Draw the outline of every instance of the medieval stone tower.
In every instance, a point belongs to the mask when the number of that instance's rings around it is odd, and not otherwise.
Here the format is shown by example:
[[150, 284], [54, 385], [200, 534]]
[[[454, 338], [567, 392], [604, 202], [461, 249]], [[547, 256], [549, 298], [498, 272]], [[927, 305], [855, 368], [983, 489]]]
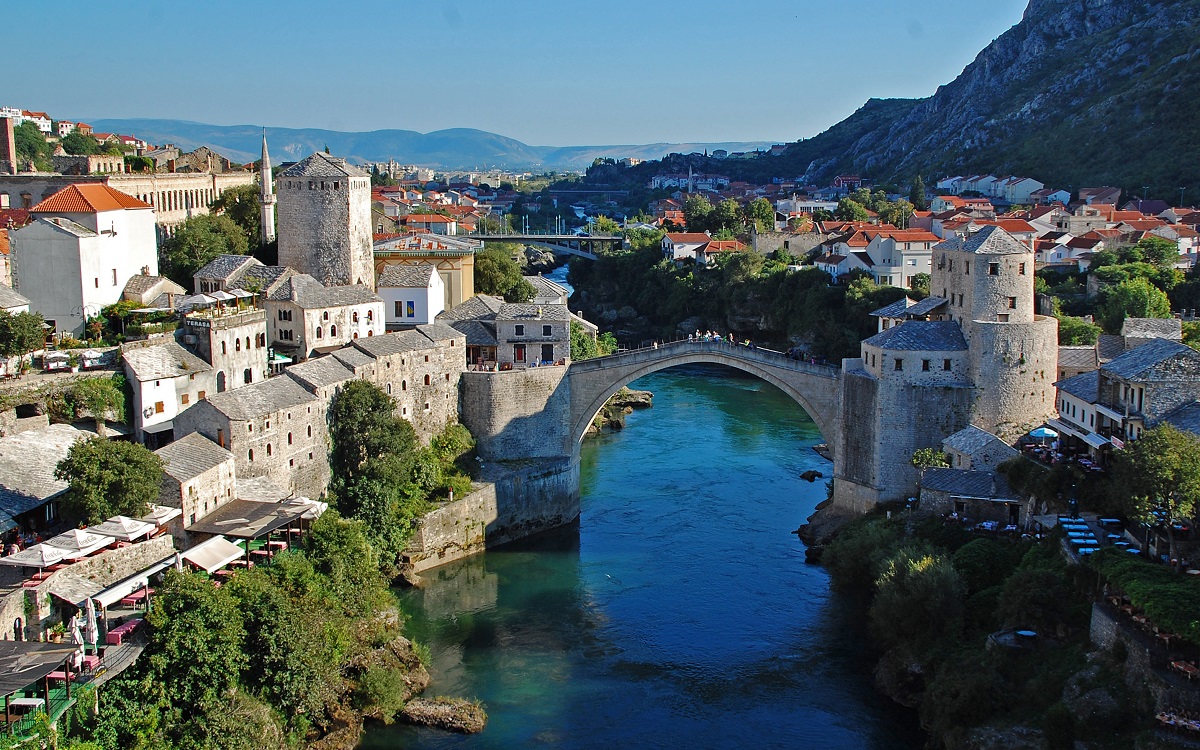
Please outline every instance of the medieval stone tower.
[[278, 263], [311, 275], [325, 285], [363, 284], [374, 288], [374, 274], [370, 209], [370, 180], [367, 174], [343, 160], [323, 153], [315, 153], [280, 173], [276, 182], [279, 218], [279, 246]]
[[839, 403], [841, 427], [835, 451], [834, 504], [845, 511], [862, 512], [881, 502], [902, 499], [915, 493], [918, 474], [909, 461], [916, 448], [939, 447], [942, 440], [970, 423], [1009, 442], [1053, 414], [1055, 395], [1053, 384], [1057, 370], [1057, 320], [1034, 314], [1034, 252], [996, 226], [989, 226], [964, 238], [954, 237], [934, 247], [931, 291], [935, 296], [914, 304], [900, 302], [873, 313], [881, 319], [881, 332], [862, 342], [861, 357], [844, 360]]
[[260, 168], [261, 228], [261, 245], [270, 245], [276, 239], [275, 224], [276, 197], [273, 185], [272, 168], [268, 151], [266, 133], [264, 127]]

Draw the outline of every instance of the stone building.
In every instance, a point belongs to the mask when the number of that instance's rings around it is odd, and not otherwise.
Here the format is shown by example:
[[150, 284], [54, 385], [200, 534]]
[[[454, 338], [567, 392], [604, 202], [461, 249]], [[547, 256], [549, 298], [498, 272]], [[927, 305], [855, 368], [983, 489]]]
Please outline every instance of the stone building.
[[993, 435], [971, 424], [961, 430], [945, 438], [942, 443], [942, 447], [949, 460], [950, 468], [965, 470], [984, 471], [993, 471], [1003, 462], [1020, 454], [1014, 448]]
[[261, 297], [268, 296], [290, 277], [297, 274], [296, 270], [283, 266], [267, 266], [251, 256], [233, 255], [219, 255], [199, 270], [193, 276], [194, 291], [198, 294], [210, 294], [217, 291], [231, 292], [238, 289], [250, 291]]
[[169, 528], [181, 549], [189, 546], [186, 534], [191, 525], [218, 508], [234, 500], [236, 496], [236, 473], [233, 455], [200, 433], [190, 433], [154, 452], [164, 461], [162, 481], [158, 503], [164, 506], [182, 509], [182, 515], [171, 522]]
[[321, 153], [316, 153], [282, 171], [276, 181], [278, 219], [279, 263], [310, 275], [326, 286], [359, 284], [374, 288], [375, 279], [372, 246], [369, 176], [344, 160]]
[[1034, 253], [997, 226], [987, 226], [968, 236], [951, 238], [934, 247], [931, 289], [936, 296], [915, 304], [892, 305], [875, 313], [881, 317], [881, 332], [862, 343], [861, 357], [844, 360], [839, 408], [842, 416], [834, 473], [834, 504], [846, 511], [864, 511], [883, 501], [902, 499], [913, 494], [919, 476], [909, 460], [916, 449], [941, 446], [944, 440], [971, 425], [1007, 444], [1051, 415], [1055, 404], [1052, 385], [1057, 373], [1057, 320], [1034, 314]]
[[369, 287], [358, 284], [324, 286], [306, 274], [297, 274], [285, 280], [266, 299], [269, 341], [272, 348], [290, 353], [298, 360], [305, 360], [319, 351], [330, 351], [359, 338], [369, 338], [386, 331], [383, 302]]
[[424, 234], [408, 234], [400, 237], [388, 237], [375, 242], [373, 248], [376, 272], [381, 275], [388, 266], [431, 265], [435, 267], [442, 282], [444, 294], [443, 309], [450, 310], [475, 296], [474, 285], [474, 256], [483, 248], [483, 242], [472, 238]]
[[266, 313], [261, 307], [232, 305], [193, 309], [183, 316], [182, 337], [184, 344], [191, 348], [214, 369], [213, 392], [220, 393], [260, 382], [268, 377], [268, 348], [266, 328]]
[[569, 364], [570, 354], [570, 314], [566, 306], [557, 304], [539, 305], [524, 303], [503, 304], [495, 315], [495, 325], [497, 344], [497, 358], [501, 365], [519, 366], [556, 363]]
[[290, 377], [278, 377], [240, 389], [215, 394], [179, 415], [175, 421], [179, 434], [197, 432], [233, 454], [237, 476], [244, 479], [264, 477], [294, 494], [316, 497], [324, 492], [329, 482], [327, 413], [328, 401], [318, 397]]

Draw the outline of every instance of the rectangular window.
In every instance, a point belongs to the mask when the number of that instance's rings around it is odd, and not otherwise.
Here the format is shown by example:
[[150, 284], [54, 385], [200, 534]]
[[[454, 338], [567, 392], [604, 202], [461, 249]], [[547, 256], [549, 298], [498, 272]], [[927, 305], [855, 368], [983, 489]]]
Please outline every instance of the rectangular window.
[[206, 391], [199, 391], [198, 394], [198, 400], [202, 400], [206, 398]]
[[112, 269], [112, 285], [115, 286], [118, 284], [118, 280], [117, 269]]
[[524, 344], [518, 344], [514, 346], [514, 361], [522, 363], [526, 361], [526, 348]]
[[164, 406], [164, 402], [160, 401], [155, 403], [155, 413], [163, 413], [165, 408]]
[[94, 287], [98, 289], [99, 285], [99, 282], [98, 277], [94, 277]]
[[965, 261], [965, 275], [970, 275], [970, 261]]
[[217, 444], [222, 448], [226, 447], [225, 445], [224, 430], [219, 428], [217, 431]]
[[415, 318], [415, 301], [406, 301], [406, 306], [407, 318]]
[[1016, 309], [1017, 305], [1017, 297], [1008, 297], [1008, 309]]
[[902, 371], [903, 367], [903, 360], [898, 358], [894, 362], [894, 367], [895, 371]]
[[1018, 266], [1018, 275], [1025, 275], [1026, 271], [1026, 264], [1021, 262]]
[[931, 367], [931, 360], [925, 359], [922, 362], [922, 371], [930, 371]]
[[542, 335], [548, 337], [552, 335], [552, 325], [542, 325]]
[[516, 336], [525, 336], [525, 327], [521, 324], [516, 324], [514, 332]]
[[395, 301], [394, 306], [394, 314], [396, 318], [400, 318], [404, 316], [403, 305], [403, 301]]
[[951, 359], [943, 359], [943, 371], [951, 371]]
[[181, 405], [188, 405], [189, 403], [190, 395], [185, 393], [181, 395]]
[[988, 267], [988, 271], [989, 275], [994, 276], [998, 276], [1000, 273], [1000, 264], [997, 262], [991, 262]]

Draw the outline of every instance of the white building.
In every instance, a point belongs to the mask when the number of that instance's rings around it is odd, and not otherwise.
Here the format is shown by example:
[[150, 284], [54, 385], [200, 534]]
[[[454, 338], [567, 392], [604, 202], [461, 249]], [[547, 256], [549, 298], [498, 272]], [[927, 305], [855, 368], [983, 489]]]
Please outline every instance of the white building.
[[14, 287], [30, 300], [30, 306], [61, 332], [76, 334], [82, 332], [86, 319], [99, 313], [101, 308], [119, 301], [128, 279], [142, 272], [157, 276], [158, 260], [154, 210], [148, 204], [103, 184], [80, 183], [68, 186], [33, 208], [34, 222], [11, 233], [14, 259]]
[[216, 389], [212, 366], [170, 339], [150, 345], [132, 345], [122, 350], [122, 362], [133, 392], [133, 419], [131, 424], [138, 440], [153, 448], [170, 443], [174, 438], [174, 418]]
[[445, 309], [445, 294], [444, 283], [432, 264], [412, 265], [387, 265], [379, 275], [377, 282], [377, 294], [382, 299], [387, 330], [397, 330], [403, 326], [422, 325], [434, 322], [436, 316]]

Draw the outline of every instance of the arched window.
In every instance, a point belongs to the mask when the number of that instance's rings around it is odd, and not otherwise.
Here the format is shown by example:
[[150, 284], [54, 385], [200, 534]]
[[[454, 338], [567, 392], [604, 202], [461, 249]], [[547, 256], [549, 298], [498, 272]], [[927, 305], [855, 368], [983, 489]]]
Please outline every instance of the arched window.
[[386, 386], [386, 391], [388, 395], [391, 395], [392, 391], [392, 387], [391, 383], [387, 383]]
[[323, 314], [323, 320], [327, 321], [328, 319], [329, 321], [329, 315], [328, 311], [324, 311]]
[[368, 337], [372, 337], [373, 335], [373, 331], [369, 329], [368, 328], [367, 335]]
[[223, 355], [227, 354], [227, 345], [225, 341], [221, 341], [221, 354]]
[[288, 445], [292, 445], [293, 441], [293, 437], [291, 432], [289, 432], [287, 436], [287, 443]]
[[224, 392], [226, 389], [226, 377], [224, 372], [220, 371], [217, 375], [217, 392], [220, 393]]
[[323, 328], [318, 326], [315, 330], [317, 340], [323, 338]]
[[248, 368], [244, 370], [243, 376], [245, 384], [252, 384], [252, 369]]
[[359, 315], [357, 311], [353, 311], [352, 314], [352, 322], [354, 323], [358, 323], [359, 321]]
[[248, 335], [245, 340], [245, 345], [247, 350], [249, 350], [251, 345], [250, 338]]
[[330, 334], [331, 338], [335, 337], [337, 336], [336, 325], [331, 325], [330, 328]]
[[424, 385], [428, 385], [427, 386], [431, 384], [431, 380], [429, 375], [427, 373], [424, 377]]
[[269, 442], [266, 447], [266, 451], [268, 456], [272, 456], [272, 446]]
[[401, 386], [402, 390], [402, 391], [406, 391], [407, 387], [406, 380], [402, 380]]
[[255, 461], [254, 460], [254, 453], [253, 449], [249, 449], [248, 452], [248, 460], [251, 462]]
[[235, 339], [235, 351], [241, 351], [241, 340], [242, 339], [239, 338]]
[[366, 318], [368, 322], [372, 322], [373, 320], [373, 312], [372, 310], [368, 310], [366, 314]]

